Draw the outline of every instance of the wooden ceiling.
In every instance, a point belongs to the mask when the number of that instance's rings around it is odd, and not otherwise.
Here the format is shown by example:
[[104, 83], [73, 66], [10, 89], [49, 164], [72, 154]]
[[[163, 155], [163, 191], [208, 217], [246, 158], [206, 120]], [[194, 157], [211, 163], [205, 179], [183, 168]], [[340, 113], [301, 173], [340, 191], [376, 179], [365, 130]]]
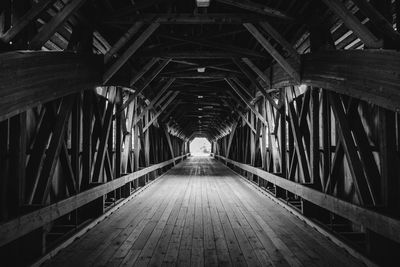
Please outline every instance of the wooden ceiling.
[[[328, 8], [325, 0], [253, 0], [249, 1], [229, 0], [210, 0], [209, 8], [197, 8], [195, 0], [86, 0], [41, 1], [50, 3], [45, 12], [40, 13], [35, 23], [44, 27], [62, 11], [76, 2], [76, 10], [42, 47], [46, 50], [66, 50], [73, 37], [73, 31], [77, 28], [94, 30], [93, 53], [105, 55], [105, 85], [117, 85], [126, 88], [126, 102], [138, 95], [142, 95], [149, 100], [158, 99], [153, 108], [158, 110], [165, 108], [158, 120], [165, 122], [175, 135], [185, 138], [203, 136], [213, 139], [226, 135], [236, 119], [246, 113], [249, 107], [248, 103], [253, 103], [263, 96], [278, 106], [279, 92], [269, 83], [267, 69], [277, 61], [254, 36], [259, 33], [268, 41], [280, 57], [296, 64], [299, 55], [310, 52], [309, 29], [323, 23], [330, 29], [337, 49], [362, 49], [365, 43], [344, 24], [332, 7]], [[352, 1], [335, 1], [341, 3], [374, 33], [374, 26]], [[171, 92], [179, 92], [171, 102], [169, 97], [174, 96]], [[170, 95], [161, 98], [160, 90]]]

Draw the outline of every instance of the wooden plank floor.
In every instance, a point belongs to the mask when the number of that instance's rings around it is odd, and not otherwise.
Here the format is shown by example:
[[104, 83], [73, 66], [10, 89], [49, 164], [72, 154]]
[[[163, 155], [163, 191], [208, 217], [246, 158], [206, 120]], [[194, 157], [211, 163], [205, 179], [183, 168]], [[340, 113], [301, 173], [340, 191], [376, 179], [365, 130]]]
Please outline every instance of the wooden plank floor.
[[175, 168], [92, 229], [44, 265], [51, 266], [162, 266], [176, 265], [181, 266], [344, 266], [361, 266], [360, 262], [351, 257], [346, 251], [338, 247], [326, 238], [236, 176], [224, 165], [207, 156], [189, 159]]

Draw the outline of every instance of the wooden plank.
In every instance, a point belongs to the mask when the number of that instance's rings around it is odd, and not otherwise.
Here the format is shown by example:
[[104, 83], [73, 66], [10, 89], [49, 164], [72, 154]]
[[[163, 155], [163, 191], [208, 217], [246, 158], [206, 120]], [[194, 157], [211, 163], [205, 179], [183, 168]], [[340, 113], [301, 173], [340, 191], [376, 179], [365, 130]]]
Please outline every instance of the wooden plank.
[[167, 223], [170, 216], [173, 217], [176, 215], [171, 214], [173, 209], [176, 204], [178, 207], [182, 200], [178, 200], [181, 193], [185, 188], [181, 186], [178, 190], [174, 190], [174, 192], [168, 199], [165, 203], [163, 208], [155, 214], [147, 224], [132, 247], [132, 249], [140, 249], [141, 251], [137, 261], [134, 263], [139, 266], [143, 266], [147, 265], [150, 261], [161, 235]]
[[0, 231], [0, 246], [8, 243], [32, 231], [80, 207], [124, 185], [137, 179], [142, 176], [161, 168], [168, 166], [174, 161], [188, 157], [186, 154], [173, 159], [162, 162], [124, 176], [120, 178], [85, 191], [53, 204], [46, 207], [1, 224]]
[[285, 59], [280, 54], [269, 42], [258, 30], [255, 26], [250, 23], [244, 23], [243, 25], [253, 36], [264, 48], [277, 62], [295, 81], [299, 82], [300, 80], [300, 76], [299, 71], [296, 66], [294, 66]]
[[238, 120], [235, 120], [232, 125], [230, 133], [229, 138], [226, 154], [225, 154], [229, 159], [229, 154], [231, 147], [233, 138], [235, 134], [236, 128], [238, 124]]
[[[399, 78], [398, 73], [400, 69], [400, 53], [388, 50], [366, 50], [358, 51], [335, 51], [311, 53], [303, 56], [302, 62], [303, 66], [303, 72], [302, 83], [317, 87], [319, 87], [366, 101], [391, 110], [396, 110], [400, 107], [399, 86]], [[380, 91], [375, 89], [380, 87]]]
[[[132, 125], [136, 125], [137, 122], [143, 118], [144, 114], [153, 108], [159, 100], [161, 104], [165, 99], [164, 97], [160, 99], [162, 95], [165, 93], [175, 80], [175, 79], [171, 78], [173, 79], [168, 80], [168, 82], [159, 90], [157, 94], [151, 101], [141, 112], [134, 121]], [[167, 97], [168, 95], [168, 94], [164, 96]]]
[[100, 84], [101, 80], [101, 68], [100, 57], [96, 56], [84, 56], [69, 52], [46, 52], [42, 51], [38, 52], [9, 52], [0, 54], [0, 60], [2, 64], [0, 68], [2, 73], [0, 80], [0, 121], [26, 110], [73, 93], [82, 91], [93, 87]]
[[[198, 38], [186, 38], [178, 37], [167, 35], [162, 35], [162, 34], [158, 36], [171, 40], [173, 40], [185, 43], [188, 43], [201, 46], [208, 47], [212, 48], [213, 49], [221, 50], [227, 52], [234, 53], [238, 55], [253, 57], [258, 58], [266, 58], [263, 54], [250, 49], [246, 49], [238, 46], [228, 45], [207, 40]], [[204, 66], [205, 68], [209, 68], [213, 66]], [[202, 66], [197, 66], [200, 67]]]
[[36, 190], [40, 174], [40, 171], [42, 167], [46, 149], [51, 133], [51, 127], [55, 116], [53, 112], [53, 108], [51, 104], [47, 104], [42, 107], [42, 113], [40, 119], [37, 126], [36, 136], [32, 143], [31, 147], [30, 156], [26, 166], [27, 179], [25, 184], [26, 188], [26, 198], [29, 199], [31, 198], [31, 194]]
[[143, 92], [143, 90], [147, 88], [149, 85], [158, 75], [168, 64], [171, 60], [172, 59], [168, 59], [164, 61], [149, 75], [149, 77], [145, 80], [143, 82], [137, 90], [126, 100], [122, 106], [121, 110], [126, 108], [129, 104], [132, 101]]
[[236, 59], [232, 59], [233, 61], [246, 76], [251, 82], [251, 83], [255, 85], [255, 86], [266, 98], [271, 104], [273, 106], [276, 108], [280, 108], [278, 106], [272, 98], [268, 93], [265, 88], [261, 85], [254, 75], [247, 70], [244, 64], [240, 61]]
[[[132, 146], [132, 142], [131, 141], [133, 137], [132, 123], [134, 118], [134, 111], [136, 107], [135, 103], [131, 102], [127, 111], [127, 115], [126, 120], [123, 120], [123, 123], [126, 124], [127, 131], [124, 137], [124, 150], [123, 148], [121, 171], [123, 173], [127, 173], [128, 171], [129, 154], [130, 154]], [[125, 110], [121, 113], [124, 114]]]
[[250, 103], [246, 98], [239, 90], [239, 89], [233, 81], [229, 79], [225, 79], [225, 80], [236, 93], [240, 98], [248, 107], [257, 117], [261, 121], [262, 121], [264, 125], [268, 126], [268, 125], [267, 121], [263, 118], [261, 114], [255, 110], [254, 106], [250, 104]]
[[286, 88], [285, 90], [284, 88], [280, 90], [281, 98], [280, 100], [282, 104], [281, 105], [281, 109], [278, 111], [281, 113], [280, 118], [280, 135], [278, 139], [279, 139], [280, 143], [280, 148], [281, 170], [281, 175], [283, 178], [287, 178], [287, 144], [288, 144], [287, 140], [286, 113]]
[[271, 86], [271, 82], [270, 77], [269, 77], [254, 64], [251, 60], [252, 59], [246, 58], [242, 58], [242, 61], [248, 65], [258, 76], [259, 77], [269, 86]]
[[105, 160], [107, 151], [107, 143], [109, 136], [112, 123], [112, 118], [114, 110], [113, 98], [112, 96], [110, 100], [107, 104], [107, 107], [102, 125], [101, 135], [99, 137], [99, 142], [93, 168], [92, 167], [91, 180], [93, 182], [98, 182], [102, 171], [105, 164]]
[[259, 23], [262, 29], [263, 29], [273, 38], [283, 47], [296, 62], [300, 63], [300, 56], [298, 53], [288, 41], [271, 25], [267, 22], [261, 22]]
[[380, 40], [364, 25], [358, 19], [341, 1], [337, 0], [323, 0], [324, 3], [342, 20], [345, 25], [357, 35], [368, 48], [382, 48], [383, 44], [382, 40]]
[[48, 147], [38, 182], [37, 188], [32, 193], [29, 198], [28, 203], [45, 204], [47, 200], [55, 169], [60, 153], [64, 137], [67, 122], [73, 106], [76, 97], [73, 94], [72, 96], [63, 97], [59, 112], [56, 118], [54, 127], [53, 127], [51, 140]]
[[42, 27], [37, 35], [29, 42], [29, 46], [31, 49], [38, 50], [42, 48], [42, 47], [50, 38], [64, 22], [68, 20], [70, 16], [74, 14], [87, 0], [72, 0], [65, 5], [61, 11], [51, 18], [51, 20]]
[[369, 2], [365, 0], [354, 0], [353, 2], [360, 8], [361, 12], [365, 14], [371, 21], [379, 30], [380, 32], [385, 34], [385, 35], [393, 40], [395, 40], [398, 45], [400, 41], [400, 34], [396, 31], [388, 20]]
[[94, 91], [86, 91], [83, 96], [82, 113], [83, 118], [82, 119], [82, 157], [81, 161], [82, 165], [82, 174], [81, 185], [78, 191], [85, 190], [89, 187], [91, 177], [92, 159], [93, 155], [92, 154], [92, 130], [93, 112], [93, 108], [92, 99], [94, 96]]
[[302, 198], [330, 211], [368, 228], [375, 232], [380, 234], [396, 242], [400, 242], [400, 224], [399, 220], [389, 217], [379, 213], [339, 199], [303, 185], [282, 178], [278, 176], [254, 167], [234, 161], [218, 155], [215, 155], [216, 158], [220, 158], [238, 167], [254, 174], [265, 180], [285, 189], [297, 195]]
[[293, 105], [293, 103], [291, 103], [288, 107], [288, 112], [290, 121], [291, 129], [292, 129], [295, 146], [295, 150], [297, 155], [297, 159], [299, 163], [300, 170], [302, 174], [303, 182], [309, 182], [310, 177], [309, 160], [308, 156], [305, 149], [301, 133], [300, 128], [298, 124], [298, 118], [296, 115]]
[[160, 59], [158, 58], [152, 58], [152, 59], [148, 61], [149, 62], [145, 64], [141, 70], [135, 73], [131, 79], [129, 84], [132, 86], [148, 71], [150, 70], [153, 65], [157, 63]]
[[203, 231], [204, 253], [204, 262], [205, 266], [218, 266], [218, 252], [216, 248], [216, 241], [215, 243], [216, 238], [214, 234], [213, 221], [211, 215], [211, 206], [210, 202], [211, 200], [209, 196], [210, 190], [209, 186], [211, 178], [208, 175], [202, 182], [201, 191], [201, 195], [203, 226]]
[[319, 188], [322, 188], [323, 182], [320, 178], [319, 163], [320, 158], [319, 149], [319, 136], [320, 138], [319, 131], [320, 127], [319, 126], [319, 89], [315, 88], [311, 88], [311, 93], [310, 122], [311, 122], [310, 131], [311, 135], [310, 140], [310, 172], [311, 182], [318, 185]]
[[154, 253], [151, 258], [150, 265], [153, 266], [159, 266], [162, 264], [173, 264], [176, 260], [180, 242], [181, 238], [182, 230], [185, 222], [184, 220], [191, 191], [190, 181], [185, 181], [185, 191], [180, 195], [183, 195], [179, 201], [177, 206], [172, 216], [169, 218], [165, 228]]
[[8, 169], [8, 175], [1, 178], [8, 182], [6, 187], [8, 191], [7, 194], [7, 201], [9, 214], [13, 216], [18, 216], [21, 207], [25, 202], [25, 188], [26, 174], [25, 167], [27, 155], [26, 156], [27, 144], [27, 116], [26, 112], [24, 112], [10, 119], [9, 124], [9, 130]]
[[357, 152], [356, 145], [354, 142], [353, 137], [351, 133], [349, 124], [346, 118], [344, 110], [342, 104], [338, 95], [331, 93], [329, 96], [330, 103], [337, 122], [338, 132], [348, 162], [349, 167], [360, 203], [364, 205], [372, 204], [375, 205], [377, 201], [374, 191], [365, 176], [361, 162]]
[[[237, 241], [239, 245], [240, 250], [248, 266], [262, 266], [261, 262], [258, 260], [257, 256], [250, 243], [246, 236], [244, 229], [244, 222], [239, 220], [234, 211], [234, 206], [238, 204], [234, 202], [231, 192], [227, 193], [223, 192], [226, 190], [221, 190], [217, 190], [216, 195], [217, 201], [220, 202], [224, 209], [231, 225]], [[220, 180], [215, 182], [217, 187], [225, 186], [227, 185]]]
[[209, 13], [205, 14], [181, 13], [144, 13], [142, 14], [133, 14], [129, 16], [125, 17], [118, 17], [107, 19], [104, 23], [114, 23], [131, 25], [137, 21], [141, 21], [147, 24], [154, 23], [154, 18], [157, 18], [157, 23], [170, 25], [179, 24], [236, 24], [236, 25], [245, 23], [246, 22], [256, 23], [260, 21], [267, 21], [269, 17], [261, 15], [244, 13]]
[[115, 113], [116, 118], [115, 127], [116, 127], [115, 146], [115, 178], [119, 178], [121, 176], [122, 156], [122, 124], [126, 124], [125, 123], [122, 119], [121, 113], [118, 113], [119, 108], [120, 109], [123, 98], [122, 90], [121, 88], [117, 88], [116, 110], [116, 115]]
[[168, 101], [163, 105], [158, 113], [154, 115], [152, 119], [144, 126], [143, 130], [144, 132], [148, 130], [148, 129], [157, 119], [171, 103], [176, 97], [179, 93], [179, 91], [175, 91]]
[[68, 195], [72, 195], [77, 193], [77, 185], [75, 175], [73, 170], [72, 167], [71, 161], [68, 153], [68, 149], [65, 141], [63, 141], [61, 145], [60, 160], [63, 169], [65, 174], [65, 181], [68, 191]]
[[135, 41], [135, 42], [131, 44], [123, 54], [110, 66], [104, 74], [103, 79], [103, 83], [106, 84], [119, 69], [128, 61], [131, 57], [143, 44], [153, 33], [159, 26], [159, 24], [157, 23], [152, 23]]
[[[164, 131], [168, 144], [170, 151], [172, 160], [174, 158], [175, 158], [173, 149], [170, 136], [168, 130], [166, 126], [163, 127]], [[175, 167], [175, 162], [173, 163], [174, 165]]]
[[27, 12], [21, 17], [15, 21], [10, 29], [5, 33], [0, 36], [0, 40], [4, 42], [4, 43], [8, 43], [17, 35], [23, 30], [36, 18], [51, 5], [56, 1], [54, 0], [41, 0], [40, 2], [34, 3], [30, 10]]
[[218, 2], [237, 7], [254, 12], [286, 20], [293, 20], [290, 16], [279, 10], [269, 7], [265, 5], [256, 3], [249, 1], [226, 0], [225, 0], [215, 0]]
[[81, 113], [82, 115], [81, 109], [81, 105], [82, 101], [81, 94], [77, 94], [75, 104], [72, 110], [71, 119], [71, 167], [73, 171], [75, 177], [75, 181], [77, 192], [78, 192], [80, 187], [81, 181], [80, 153], [81, 143]]
[[123, 36], [116, 42], [104, 56], [104, 63], [106, 64], [110, 62], [111, 60], [127, 42], [129, 42], [133, 37], [140, 29], [143, 25], [143, 23], [141, 22], [136, 22], [129, 28], [127, 32], [125, 32]]
[[190, 202], [191, 194], [194, 187], [192, 185], [193, 181], [188, 181], [188, 188], [185, 193], [183, 200], [181, 209], [179, 213], [178, 218], [173, 230], [168, 246], [167, 250], [162, 263], [164, 264], [175, 265], [177, 261], [178, 257], [179, 250], [182, 237], [186, 223], [186, 217], [188, 209]]

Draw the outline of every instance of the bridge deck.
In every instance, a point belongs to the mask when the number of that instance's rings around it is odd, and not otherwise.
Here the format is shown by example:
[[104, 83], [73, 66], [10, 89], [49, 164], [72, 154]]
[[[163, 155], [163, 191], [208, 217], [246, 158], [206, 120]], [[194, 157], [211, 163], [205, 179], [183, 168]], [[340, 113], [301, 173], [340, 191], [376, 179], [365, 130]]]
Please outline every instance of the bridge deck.
[[203, 266], [222, 265], [277, 266], [356, 266], [361, 264], [312, 228], [306, 225], [296, 217], [236, 176], [222, 164], [210, 158], [191, 158], [175, 168], [92, 229], [46, 264], [50, 266], [81, 266], [96, 265], [100, 266], [149, 265], [179, 265], [183, 266], [196, 265]]

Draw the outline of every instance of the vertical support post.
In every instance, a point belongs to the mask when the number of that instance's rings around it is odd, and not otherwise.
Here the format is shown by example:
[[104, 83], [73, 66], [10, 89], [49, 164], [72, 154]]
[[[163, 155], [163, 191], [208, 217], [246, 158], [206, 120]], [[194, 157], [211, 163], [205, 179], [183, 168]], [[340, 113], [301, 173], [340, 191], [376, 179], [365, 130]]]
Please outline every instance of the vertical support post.
[[[122, 103], [123, 100], [122, 95], [122, 89], [117, 87], [116, 111], [115, 114], [115, 132], [116, 130], [115, 137], [115, 165], [114, 172], [115, 178], [117, 178], [121, 177], [121, 168], [122, 160], [121, 162], [122, 152], [122, 123], [126, 123], [122, 121], [122, 119], [121, 112], [117, 112], [120, 110]], [[123, 196], [121, 194], [121, 189], [117, 189], [116, 192], [116, 198], [118, 199]]]
[[77, 186], [77, 192], [79, 192], [81, 182], [80, 169], [80, 150], [81, 140], [80, 135], [81, 131], [81, 95], [80, 93], [76, 95], [76, 100], [72, 110], [72, 114], [71, 137], [71, 164], [72, 168], [75, 178], [75, 182]]
[[85, 91], [83, 101], [83, 141], [82, 164], [82, 174], [81, 191], [86, 189], [89, 187], [91, 171], [92, 161], [92, 122], [93, 108], [92, 104], [93, 92], [91, 91]]
[[400, 199], [397, 193], [400, 189], [400, 183], [398, 177], [398, 166], [397, 168], [398, 157], [395, 150], [396, 146], [396, 133], [395, 114], [391, 111], [379, 108], [379, 152], [381, 172], [382, 181], [381, 186], [382, 204], [390, 210], [398, 213], [400, 206]]
[[8, 192], [8, 200], [10, 213], [15, 216], [19, 215], [20, 208], [24, 202], [24, 186], [25, 178], [26, 156], [26, 112], [23, 112], [10, 119], [9, 154], [10, 161], [9, 159]]
[[[149, 129], [145, 132], [144, 137], [144, 153], [145, 163], [145, 167], [148, 167], [150, 164], [150, 138], [149, 140], [150, 129]], [[146, 124], [149, 123], [150, 119], [150, 114], [148, 109], [146, 112], [145, 118], [146, 116]], [[147, 182], [149, 178], [152, 173], [146, 175], [146, 182]]]
[[315, 88], [311, 88], [311, 106], [310, 111], [311, 125], [311, 129], [310, 133], [311, 137], [310, 148], [310, 167], [311, 183], [317, 187], [317, 188], [321, 188], [321, 185], [319, 169], [319, 89]]
[[[140, 145], [139, 134], [141, 134], [144, 132], [139, 132], [139, 130], [142, 126], [142, 120], [140, 120], [134, 127], [134, 137], [133, 135], [134, 141], [134, 171], [138, 171], [140, 168], [139, 163], [140, 165], [140, 153], [141, 147]], [[136, 118], [137, 116], [139, 107], [138, 106], [138, 101], [137, 96], [134, 101], [135, 103], [135, 113], [134, 117]], [[135, 190], [139, 185], [137, 179], [134, 183]]]

